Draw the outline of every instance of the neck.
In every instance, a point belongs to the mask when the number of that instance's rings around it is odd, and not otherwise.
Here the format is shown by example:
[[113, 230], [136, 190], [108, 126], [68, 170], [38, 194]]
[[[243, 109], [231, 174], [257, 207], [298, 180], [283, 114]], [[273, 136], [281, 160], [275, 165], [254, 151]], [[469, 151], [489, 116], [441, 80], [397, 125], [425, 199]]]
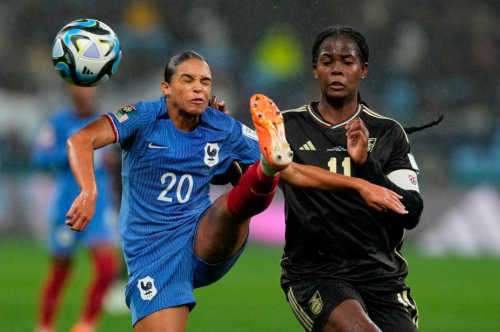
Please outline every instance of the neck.
[[94, 110], [92, 108], [88, 107], [75, 105], [75, 111], [76, 117], [81, 118], [86, 118], [94, 114]]
[[352, 115], [355, 111], [358, 105], [357, 98], [349, 101], [343, 100], [329, 100], [323, 97], [318, 104], [318, 110], [323, 118], [327, 121], [331, 123], [339, 123], [344, 121]]
[[167, 104], [167, 111], [170, 118], [177, 129], [187, 132], [194, 131], [198, 125], [200, 120], [200, 115], [193, 115], [177, 107], [170, 102], [167, 97], [166, 106]]

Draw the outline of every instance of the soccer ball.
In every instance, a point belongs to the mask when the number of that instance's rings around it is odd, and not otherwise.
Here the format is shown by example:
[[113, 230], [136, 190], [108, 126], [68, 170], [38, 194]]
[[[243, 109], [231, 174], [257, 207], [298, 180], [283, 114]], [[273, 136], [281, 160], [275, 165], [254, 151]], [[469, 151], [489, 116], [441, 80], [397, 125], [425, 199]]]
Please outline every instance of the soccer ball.
[[80, 19], [72, 22], [63, 27], [57, 35], [54, 41], [52, 49], [52, 58], [54, 66], [59, 75], [67, 82], [74, 85], [87, 87], [100, 85], [106, 82], [116, 71], [121, 58], [121, 51], [119, 42], [117, 36], [109, 26], [97, 20], [91, 19]]

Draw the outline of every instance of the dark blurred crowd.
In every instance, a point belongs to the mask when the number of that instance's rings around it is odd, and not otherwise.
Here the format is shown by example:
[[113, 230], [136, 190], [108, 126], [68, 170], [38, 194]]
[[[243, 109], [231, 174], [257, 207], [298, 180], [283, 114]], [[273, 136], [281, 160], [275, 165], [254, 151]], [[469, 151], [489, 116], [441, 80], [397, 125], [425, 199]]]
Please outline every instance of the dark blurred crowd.
[[[397, 120], [405, 127], [426, 124], [442, 114], [446, 117], [440, 125], [411, 135], [410, 141], [422, 173], [421, 182], [428, 185], [457, 186], [474, 184], [485, 181], [500, 183], [500, 139], [498, 106], [500, 102], [500, 2], [495, 0], [452, 0], [430, 1], [394, 0], [349, 1], [321, 0], [265, 0], [243, 1], [223, 0], [199, 1], [157, 0], [60, 1], [50, 0], [20, 0], [0, 2], [0, 102], [11, 107], [1, 109], [0, 119], [16, 119], [16, 112], [25, 113], [22, 126], [0, 126], [0, 175], [25, 169], [34, 132], [18, 128], [36, 128], [36, 124], [28, 124], [50, 113], [63, 91], [63, 83], [53, 69], [50, 55], [53, 39], [63, 25], [80, 18], [94, 18], [107, 23], [118, 35], [124, 53], [116, 75], [103, 88], [107, 99], [102, 104], [104, 111], [141, 99], [154, 99], [161, 95], [159, 87], [167, 58], [181, 50], [192, 49], [202, 54], [211, 66], [214, 78], [213, 92], [226, 101], [232, 115], [249, 124], [248, 99], [254, 93], [264, 93], [272, 97], [282, 109], [295, 108], [318, 98], [311, 70], [311, 47], [317, 32], [328, 26], [338, 24], [352, 26], [364, 34], [370, 47], [369, 74], [361, 89], [362, 97], [374, 111]], [[34, 106], [16, 106], [21, 99], [30, 97]]]

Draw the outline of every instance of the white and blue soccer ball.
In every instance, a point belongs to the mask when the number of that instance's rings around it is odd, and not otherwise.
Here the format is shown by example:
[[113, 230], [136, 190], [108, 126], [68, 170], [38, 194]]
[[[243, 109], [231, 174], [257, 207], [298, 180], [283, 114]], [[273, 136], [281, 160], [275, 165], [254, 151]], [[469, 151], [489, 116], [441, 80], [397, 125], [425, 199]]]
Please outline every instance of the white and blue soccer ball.
[[52, 49], [52, 58], [54, 66], [59, 75], [67, 82], [74, 85], [87, 87], [100, 85], [106, 82], [116, 71], [121, 58], [121, 51], [120, 44], [116, 35], [111, 28], [102, 22], [92, 19], [82, 19], [71, 22], [62, 28], [57, 35], [54, 41]]

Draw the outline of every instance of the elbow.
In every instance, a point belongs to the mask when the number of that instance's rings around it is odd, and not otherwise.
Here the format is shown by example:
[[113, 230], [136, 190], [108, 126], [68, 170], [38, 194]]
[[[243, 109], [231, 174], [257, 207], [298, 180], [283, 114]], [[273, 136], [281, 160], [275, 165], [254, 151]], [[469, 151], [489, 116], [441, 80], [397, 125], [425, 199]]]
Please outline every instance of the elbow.
[[424, 206], [423, 201], [420, 195], [415, 195], [415, 199], [413, 203], [408, 207], [407, 208], [409, 212], [407, 216], [407, 219], [404, 225], [405, 229], [409, 230], [413, 229], [419, 224], [420, 220], [423, 210]]
[[420, 215], [418, 218], [412, 218], [406, 221], [404, 228], [407, 230], [411, 230], [415, 228], [419, 223], [420, 219]]
[[68, 151], [74, 146], [75, 136], [74, 134], [73, 136], [69, 137], [66, 142], [66, 146]]

